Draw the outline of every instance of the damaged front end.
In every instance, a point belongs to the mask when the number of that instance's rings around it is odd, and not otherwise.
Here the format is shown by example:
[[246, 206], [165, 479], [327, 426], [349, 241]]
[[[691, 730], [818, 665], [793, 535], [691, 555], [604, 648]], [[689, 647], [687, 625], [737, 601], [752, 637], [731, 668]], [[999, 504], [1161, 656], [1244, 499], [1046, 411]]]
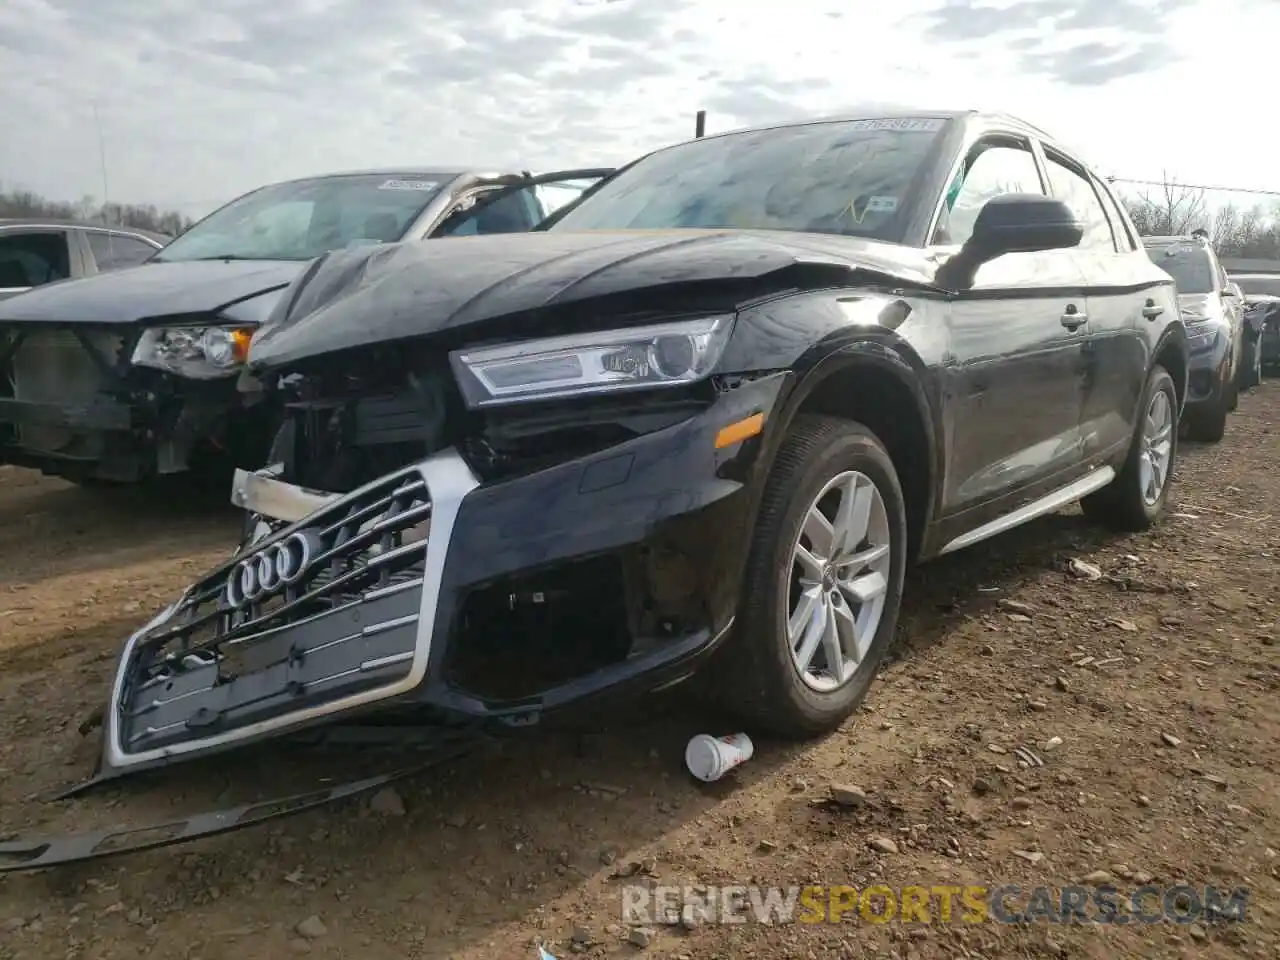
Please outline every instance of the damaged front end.
[[105, 725], [104, 767], [117, 771], [165, 763], [378, 708], [426, 725], [478, 720], [512, 727], [536, 721], [542, 712], [635, 681], [645, 690], [685, 677], [732, 621], [731, 548], [745, 516], [736, 504], [743, 486], [722, 470], [735, 451], [715, 451], [708, 411], [717, 410], [715, 421], [742, 419], [771, 397], [779, 378], [743, 384], [717, 383], [655, 402], [618, 399], [586, 410], [568, 404], [531, 415], [506, 411], [469, 417], [455, 408], [445, 373], [403, 372], [400, 391], [386, 389], [397, 376], [370, 355], [363, 376], [348, 356], [340, 375], [328, 370], [292, 377], [270, 468], [236, 474], [232, 497], [253, 519], [254, 532], [236, 554], [189, 588], [180, 601], [128, 641], [119, 664]]
[[[249, 518], [242, 546], [124, 646], [105, 723], [104, 770], [117, 772], [153, 766], [368, 713], [426, 727], [459, 723], [505, 728], [536, 723], [543, 713], [628, 691], [643, 694], [687, 679], [717, 648], [733, 626], [769, 419], [794, 378], [790, 368], [749, 365], [731, 343], [746, 304], [849, 280], [859, 268], [746, 236], [698, 232], [688, 236], [525, 235], [330, 254], [300, 276], [251, 347], [250, 368], [273, 392], [271, 404], [282, 416], [265, 469], [236, 474], [232, 497]], [[786, 344], [786, 326], [757, 321], [740, 342]], [[720, 357], [736, 357], [733, 373], [719, 372]]]

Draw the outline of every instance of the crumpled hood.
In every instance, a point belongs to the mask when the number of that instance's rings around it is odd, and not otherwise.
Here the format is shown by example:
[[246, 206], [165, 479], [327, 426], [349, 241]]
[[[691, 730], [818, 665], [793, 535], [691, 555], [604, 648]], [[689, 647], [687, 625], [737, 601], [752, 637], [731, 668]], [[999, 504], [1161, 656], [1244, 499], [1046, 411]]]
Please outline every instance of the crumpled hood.
[[278, 307], [251, 344], [249, 362], [255, 370], [280, 367], [302, 359], [374, 343], [401, 340], [536, 310], [623, 293], [706, 281], [751, 280], [800, 264], [873, 271], [912, 285], [932, 285], [932, 273], [922, 251], [873, 241], [845, 237], [758, 231], [674, 230], [607, 232], [542, 232], [439, 239], [337, 251], [317, 260], [281, 298]]
[[193, 262], [155, 262], [89, 277], [47, 284], [0, 303], [0, 322], [62, 322], [96, 324], [127, 324], [160, 317], [216, 313], [238, 305], [231, 319], [252, 324], [265, 319], [266, 310], [259, 315], [245, 302], [267, 292], [282, 290], [306, 265], [296, 261], [197, 261]]

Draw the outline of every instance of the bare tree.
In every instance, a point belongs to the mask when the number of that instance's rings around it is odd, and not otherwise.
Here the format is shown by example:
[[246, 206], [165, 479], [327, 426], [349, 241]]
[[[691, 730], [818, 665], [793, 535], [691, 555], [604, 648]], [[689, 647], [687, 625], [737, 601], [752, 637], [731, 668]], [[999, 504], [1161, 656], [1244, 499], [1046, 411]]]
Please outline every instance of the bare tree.
[[48, 217], [64, 219], [79, 219], [155, 230], [175, 236], [193, 224], [190, 218], [174, 210], [160, 210], [153, 204], [98, 204], [92, 196], [85, 196], [75, 203], [51, 201], [31, 191], [19, 189], [0, 190], [0, 217]]
[[1159, 189], [1155, 192], [1145, 191], [1134, 197], [1126, 199], [1126, 205], [1137, 229], [1143, 235], [1185, 235], [1198, 228], [1209, 228], [1209, 215], [1204, 190], [1179, 185], [1165, 174]]

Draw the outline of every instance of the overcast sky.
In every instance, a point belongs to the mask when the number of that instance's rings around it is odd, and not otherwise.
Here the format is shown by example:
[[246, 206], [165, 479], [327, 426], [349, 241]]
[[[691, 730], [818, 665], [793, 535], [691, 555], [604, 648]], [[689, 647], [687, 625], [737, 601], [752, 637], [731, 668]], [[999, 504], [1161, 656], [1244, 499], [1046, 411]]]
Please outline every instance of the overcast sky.
[[2, 0], [0, 8], [0, 182], [71, 200], [104, 193], [93, 109], [96, 100], [104, 133], [111, 199], [177, 207], [192, 216], [264, 182], [325, 171], [401, 164], [530, 169], [621, 162], [649, 149], [692, 135], [694, 111], [705, 107], [711, 131], [804, 115], [837, 113], [878, 101], [922, 107], [981, 107], [1016, 112], [1077, 148], [1105, 174], [1158, 179], [1165, 168], [1182, 180], [1280, 189], [1273, 150], [1246, 145], [1270, 140], [1263, 123], [1275, 84], [1271, 50], [1257, 40], [1280, 36], [1280, 4], [1267, 0], [541, 0]]

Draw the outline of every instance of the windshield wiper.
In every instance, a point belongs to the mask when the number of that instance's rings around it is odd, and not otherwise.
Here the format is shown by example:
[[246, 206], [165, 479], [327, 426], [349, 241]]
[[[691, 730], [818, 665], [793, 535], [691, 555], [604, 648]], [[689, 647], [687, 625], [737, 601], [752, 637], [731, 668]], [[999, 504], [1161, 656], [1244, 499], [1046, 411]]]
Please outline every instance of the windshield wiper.
[[192, 258], [195, 261], [213, 261], [217, 260], [230, 261], [241, 261], [262, 259], [264, 258], [237, 255], [233, 254], [217, 255]]

